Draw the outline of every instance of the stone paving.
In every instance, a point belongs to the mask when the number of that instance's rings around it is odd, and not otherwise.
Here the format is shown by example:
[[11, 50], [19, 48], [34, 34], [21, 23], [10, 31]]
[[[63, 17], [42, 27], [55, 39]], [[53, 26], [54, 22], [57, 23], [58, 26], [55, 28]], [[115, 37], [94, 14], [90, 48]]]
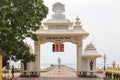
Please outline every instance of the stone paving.
[[45, 77], [41, 77], [43, 78], [17, 78], [17, 80], [102, 80], [104, 79], [96, 78], [76, 78], [78, 77], [74, 78], [69, 78], [71, 77], [65, 78], [55, 78], [49, 77], [51, 78]]
[[69, 69], [65, 67], [61, 67], [60, 69], [57, 67], [56, 67], [51, 70], [45, 73], [41, 73], [41, 76], [37, 78], [17, 78], [17, 80], [102, 80], [104, 79], [96, 78], [81, 78], [77, 77], [75, 73], [70, 71], [69, 70]]
[[74, 77], [72, 78], [76, 77], [76, 74], [70, 71], [69, 71], [67, 67], [61, 67], [60, 69], [57, 67], [56, 67], [51, 70], [45, 73], [41, 73], [41, 76], [44, 77], [53, 77], [57, 78], [55, 77], [60, 78], [62, 78], [65, 77], [63, 78], [68, 77]]

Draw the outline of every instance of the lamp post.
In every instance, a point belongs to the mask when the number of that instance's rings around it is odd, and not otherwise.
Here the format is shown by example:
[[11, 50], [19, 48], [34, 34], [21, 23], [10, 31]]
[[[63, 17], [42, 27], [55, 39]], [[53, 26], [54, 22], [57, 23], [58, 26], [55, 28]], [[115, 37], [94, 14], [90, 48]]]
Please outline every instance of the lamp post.
[[4, 52], [0, 51], [0, 80], [2, 80], [2, 59], [3, 53]]
[[105, 53], [103, 57], [104, 61], [104, 72], [106, 69], [106, 58], [107, 60]]
[[60, 65], [61, 61], [60, 57], [58, 57], [58, 64], [60, 70]]

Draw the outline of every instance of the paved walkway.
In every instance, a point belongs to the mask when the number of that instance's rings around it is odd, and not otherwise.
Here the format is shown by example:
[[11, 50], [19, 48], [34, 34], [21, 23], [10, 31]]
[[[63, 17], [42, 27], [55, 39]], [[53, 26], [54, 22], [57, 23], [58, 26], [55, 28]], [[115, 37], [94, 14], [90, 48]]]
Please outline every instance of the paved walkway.
[[68, 68], [64, 67], [61, 67], [60, 69], [57, 67], [54, 68], [48, 72], [44, 73], [41, 73], [41, 76], [44, 77], [53, 77], [57, 78], [55, 77], [59, 78], [63, 78], [64, 76], [64, 78], [69, 77], [76, 77], [76, 74], [72, 72], [70, 72]]
[[17, 80], [103, 80], [99, 78], [81, 78], [77, 77], [75, 73], [70, 71], [69, 70], [67, 67], [61, 67], [60, 69], [57, 67], [56, 67], [51, 70], [45, 73], [41, 73], [41, 76], [37, 78], [17, 78]]

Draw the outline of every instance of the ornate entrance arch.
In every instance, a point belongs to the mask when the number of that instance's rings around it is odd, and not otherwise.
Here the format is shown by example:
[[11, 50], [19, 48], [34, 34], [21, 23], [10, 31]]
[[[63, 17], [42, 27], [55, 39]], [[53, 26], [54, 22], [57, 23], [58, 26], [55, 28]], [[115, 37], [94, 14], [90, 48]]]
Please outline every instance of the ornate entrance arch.
[[35, 42], [35, 52], [37, 56], [35, 64], [34, 70], [39, 71], [40, 69], [40, 63], [39, 65], [40, 61], [40, 45], [47, 42], [50, 42], [59, 43], [57, 44], [65, 42], [69, 42], [73, 43], [77, 45], [77, 68], [76, 68], [78, 72], [78, 70], [81, 71], [82, 69], [82, 40], [81, 36], [72, 36], [74, 35], [70, 36], [71, 35], [65, 36], [67, 35], [63, 36], [65, 35], [55, 36], [56, 35], [52, 36], [46, 36], [48, 35], [45, 36], [44, 34], [44, 37], [38, 39], [42, 39], [37, 41], [39, 42]]
[[[53, 9], [52, 9], [54, 13], [52, 16], [52, 18], [43, 23], [39, 30], [33, 33], [37, 35], [38, 40], [39, 41], [35, 42], [35, 53], [37, 56], [36, 55], [36, 60], [32, 65], [34, 64], [33, 68], [28, 70], [29, 71], [34, 71], [38, 73], [36, 74], [39, 74], [40, 68], [40, 45], [47, 42], [61, 43], [66, 42], [71, 42], [75, 44], [76, 44], [76, 54], [77, 62], [76, 60], [77, 64], [76, 71], [79, 75], [82, 75], [82, 72], [86, 72], [87, 74], [85, 75], [89, 75], [91, 71], [92, 72], [95, 72], [96, 68], [96, 58], [100, 56], [96, 50], [93, 44], [91, 42], [90, 44], [86, 46], [85, 50], [83, 52], [83, 40], [87, 38], [86, 37], [90, 34], [88, 33], [82, 28], [81, 23], [79, 20], [81, 20], [77, 17], [75, 20], [75, 22], [72, 22], [65, 18], [65, 15], [61, 12], [64, 12], [65, 11], [64, 6], [62, 3], [58, 2], [53, 5]], [[91, 62], [92, 60], [92, 64]]]

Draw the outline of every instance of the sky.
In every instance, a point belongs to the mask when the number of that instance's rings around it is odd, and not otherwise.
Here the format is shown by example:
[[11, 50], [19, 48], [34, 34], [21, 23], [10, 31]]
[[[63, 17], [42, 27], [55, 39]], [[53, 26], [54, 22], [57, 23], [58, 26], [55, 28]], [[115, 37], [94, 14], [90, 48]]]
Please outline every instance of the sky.
[[[57, 2], [60, 2], [64, 4], [65, 6], [65, 10], [64, 14], [66, 15], [66, 19], [68, 19], [71, 21], [75, 21], [75, 18], [78, 16], [80, 19], [81, 24], [83, 28], [84, 29], [90, 34], [83, 42], [83, 47], [84, 47], [91, 42], [93, 43], [97, 50], [102, 56], [105, 54], [106, 54], [107, 60], [107, 64], [111, 64], [113, 62], [111, 61], [116, 61], [117, 64], [120, 64], [120, 4], [120, 0], [44, 0], [44, 4], [49, 8], [49, 13], [46, 19], [43, 20], [45, 21], [51, 18], [52, 13], [53, 15], [52, 9], [52, 5]], [[65, 45], [65, 50], [64, 52], [60, 52], [58, 53], [52, 52], [52, 43], [48, 43], [50, 42], [41, 45], [41, 63], [57, 63], [57, 60], [59, 56], [61, 59], [61, 63], [76, 63], [76, 45], [71, 43], [64, 43]], [[97, 60], [97, 64], [103, 64], [103, 59], [102, 57], [98, 59]], [[31, 41], [27, 41], [28, 45], [30, 43], [31, 45]], [[32, 45], [33, 47], [33, 44]]]

